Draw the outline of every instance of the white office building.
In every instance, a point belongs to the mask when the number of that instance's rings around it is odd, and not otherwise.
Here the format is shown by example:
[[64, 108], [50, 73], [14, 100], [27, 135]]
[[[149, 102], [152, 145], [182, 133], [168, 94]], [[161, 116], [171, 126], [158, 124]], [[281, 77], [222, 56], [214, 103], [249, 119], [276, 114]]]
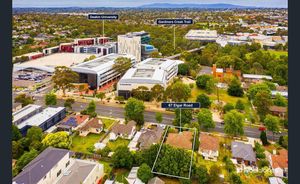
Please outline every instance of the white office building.
[[109, 42], [111, 43], [107, 43], [100, 45], [84, 45], [74, 46], [74, 53], [84, 53], [100, 55], [107, 55], [113, 53], [117, 53], [117, 43], [115, 42]]
[[[121, 54], [126, 54], [133, 55], [136, 59], [137, 63], [141, 61], [152, 52], [158, 50], [151, 45], [149, 45], [150, 41], [150, 34], [144, 31], [140, 31], [142, 32], [134, 32], [128, 33], [124, 35], [118, 35], [118, 53]], [[143, 48], [144, 45], [146, 49], [143, 50], [144, 46]]]
[[124, 54], [118, 54], [112, 53], [114, 54], [109, 54], [105, 56], [99, 57], [89, 61], [73, 66], [71, 69], [79, 74], [79, 82], [82, 83], [88, 83], [91, 89], [95, 89], [104, 85], [120, 77], [121, 74], [117, 71], [113, 70], [113, 66], [117, 58], [122, 57], [130, 58], [133, 65], [136, 61], [134, 57], [130, 55]]
[[182, 61], [178, 60], [174, 60], [159, 58], [148, 58], [140, 63], [136, 64], [133, 68], [129, 69], [120, 80], [117, 85], [118, 96], [124, 96], [126, 99], [130, 97], [132, 89], [138, 88], [140, 86], [146, 86], [150, 90], [154, 85], [158, 84], [166, 88], [169, 81], [177, 75], [178, 71], [178, 64], [183, 63]]
[[216, 41], [218, 37], [217, 31], [215, 30], [190, 30], [185, 36], [186, 39], [191, 40], [207, 42], [216, 42]]

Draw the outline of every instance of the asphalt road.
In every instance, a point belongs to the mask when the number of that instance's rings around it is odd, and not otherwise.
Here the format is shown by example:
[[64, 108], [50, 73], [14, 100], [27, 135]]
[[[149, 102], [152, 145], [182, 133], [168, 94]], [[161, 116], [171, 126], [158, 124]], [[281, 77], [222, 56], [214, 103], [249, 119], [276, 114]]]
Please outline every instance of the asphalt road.
[[[114, 107], [101, 104], [97, 103], [96, 110], [97, 114], [104, 116], [118, 118], [124, 119], [124, 108], [120, 107]], [[247, 127], [244, 127], [244, 132], [245, 136], [255, 138], [259, 138], [260, 136], [260, 132], [258, 128], [245, 126]], [[75, 102], [72, 106], [73, 111], [78, 112], [79, 112], [86, 108], [88, 104], [83, 102]], [[172, 125], [173, 120], [175, 116], [174, 114], [167, 114], [163, 113], [163, 122], [161, 123], [168, 125]], [[144, 116], [145, 121], [148, 122], [156, 122], [155, 117], [155, 112], [151, 111], [145, 111]], [[216, 122], [216, 126], [212, 131], [224, 133], [224, 126], [220, 122]], [[35, 103], [39, 105], [44, 105], [44, 99], [43, 97], [35, 96], [36, 99]], [[275, 141], [279, 139], [280, 135], [286, 135], [286, 133], [282, 133], [280, 134], [276, 134], [274, 137]], [[58, 100], [58, 102], [56, 106], [63, 106], [64, 101], [62, 100]], [[268, 139], [272, 140], [273, 136], [271, 132], [267, 132]]]

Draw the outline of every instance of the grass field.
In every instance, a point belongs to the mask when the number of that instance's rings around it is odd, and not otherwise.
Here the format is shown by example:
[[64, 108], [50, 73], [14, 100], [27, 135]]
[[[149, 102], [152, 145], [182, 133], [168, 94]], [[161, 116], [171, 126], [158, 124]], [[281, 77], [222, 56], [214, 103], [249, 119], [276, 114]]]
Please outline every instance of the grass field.
[[[288, 56], [288, 52], [286, 51], [282, 51], [270, 50], [264, 51], [266, 50], [261, 50], [264, 52], [268, 52], [272, 55], [275, 55], [276, 58], [280, 58], [281, 55]], [[246, 58], [249, 58], [251, 54], [252, 53], [248, 53], [247, 55], [246, 53]]]
[[90, 152], [86, 149], [92, 146], [97, 142], [98, 142], [102, 135], [103, 137], [104, 133], [100, 133], [102, 134], [89, 134], [89, 135], [85, 137], [80, 137], [82, 136], [77, 135], [72, 138], [72, 143], [71, 150], [73, 151], [85, 153], [89, 153]]
[[107, 144], [108, 147], [113, 151], [114, 151], [118, 148], [116, 147], [122, 146], [126, 146], [128, 145], [130, 141], [125, 139], [119, 138], [117, 140], [113, 141], [109, 141]]
[[115, 121], [115, 120], [104, 118], [100, 118], [104, 125], [104, 129], [108, 129]]

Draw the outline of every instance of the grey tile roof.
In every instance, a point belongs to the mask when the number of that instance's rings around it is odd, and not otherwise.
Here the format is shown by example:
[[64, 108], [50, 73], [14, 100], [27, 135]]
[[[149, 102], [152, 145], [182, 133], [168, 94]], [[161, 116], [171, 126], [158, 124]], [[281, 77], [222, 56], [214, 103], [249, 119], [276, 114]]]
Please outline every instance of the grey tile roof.
[[57, 183], [62, 184], [80, 184], [80, 182], [83, 182], [95, 167], [96, 165], [96, 163], [92, 163], [78, 160], [75, 160], [74, 164], [70, 167], [66, 173], [70, 173], [68, 174], [63, 174]]
[[231, 144], [232, 157], [237, 158], [242, 158], [244, 160], [249, 161], [256, 162], [256, 156], [251, 145], [240, 142], [233, 141]]
[[18, 184], [35, 184], [45, 176], [57, 163], [60, 160], [67, 154], [70, 152], [69, 150], [61, 149], [50, 147], [49, 147], [40, 154], [33, 160], [23, 168], [23, 171], [13, 178], [13, 182], [15, 182]]
[[154, 143], [158, 143], [160, 140], [162, 136], [164, 129], [160, 127], [157, 127], [153, 129], [147, 129], [140, 137], [138, 141], [140, 144], [140, 149], [147, 149]]
[[148, 184], [165, 184], [165, 182], [158, 177], [155, 177], [153, 178], [148, 181]]

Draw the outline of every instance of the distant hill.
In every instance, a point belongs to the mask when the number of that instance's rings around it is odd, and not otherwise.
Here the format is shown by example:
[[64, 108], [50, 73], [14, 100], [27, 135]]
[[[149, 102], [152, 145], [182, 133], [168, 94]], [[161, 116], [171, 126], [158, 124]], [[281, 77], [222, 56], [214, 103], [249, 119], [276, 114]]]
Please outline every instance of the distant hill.
[[256, 8], [254, 7], [248, 6], [244, 6], [229, 4], [220, 3], [216, 4], [179, 4], [161, 3], [152, 3], [154, 4], [150, 4], [139, 6], [139, 8], [175, 8], [190, 8], [207, 9], [235, 9], [252, 8]]

